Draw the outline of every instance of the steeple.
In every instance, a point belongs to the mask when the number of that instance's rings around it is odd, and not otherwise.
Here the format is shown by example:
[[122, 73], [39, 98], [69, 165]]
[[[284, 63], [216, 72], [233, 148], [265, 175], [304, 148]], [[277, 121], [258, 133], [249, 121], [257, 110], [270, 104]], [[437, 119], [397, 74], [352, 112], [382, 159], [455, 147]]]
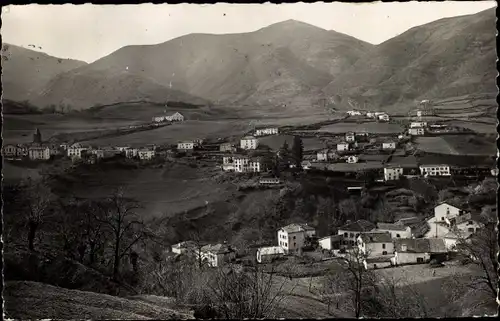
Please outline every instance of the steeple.
[[33, 136], [33, 143], [40, 143], [42, 142], [42, 138], [41, 133], [39, 129], [40, 128], [37, 128], [35, 134]]

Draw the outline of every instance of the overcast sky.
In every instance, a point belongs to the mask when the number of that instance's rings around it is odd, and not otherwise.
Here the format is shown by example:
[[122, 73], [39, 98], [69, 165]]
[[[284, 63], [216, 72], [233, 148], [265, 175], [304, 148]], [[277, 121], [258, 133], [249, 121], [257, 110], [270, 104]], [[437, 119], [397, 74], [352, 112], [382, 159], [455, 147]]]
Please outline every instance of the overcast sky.
[[290, 19], [302, 21], [329, 30], [335, 30], [374, 44], [383, 42], [415, 26], [424, 24], [441, 18], [476, 13], [496, 6], [496, 1], [446, 1], [444, 2], [368, 3], [360, 4], [347, 3], [279, 4], [220, 4], [210, 5], [183, 4], [171, 5], [167, 4], [155, 5], [151, 4], [129, 5], [24, 5], [2, 7], [2, 26], [1, 30], [3, 41], [28, 48], [29, 43], [43, 48], [40, 50], [57, 57], [78, 59], [88, 62], [94, 61], [126, 45], [149, 44], [161, 43], [189, 33], [212, 33], [219, 34], [228, 33], [251, 32], [274, 23]]

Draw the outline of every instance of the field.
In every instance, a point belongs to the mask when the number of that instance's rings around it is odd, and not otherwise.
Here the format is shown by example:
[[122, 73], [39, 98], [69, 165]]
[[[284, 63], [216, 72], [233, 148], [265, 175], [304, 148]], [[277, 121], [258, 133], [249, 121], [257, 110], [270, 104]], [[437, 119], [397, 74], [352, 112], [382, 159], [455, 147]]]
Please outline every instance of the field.
[[[283, 145], [286, 140], [290, 149], [292, 148], [293, 144], [293, 136], [289, 135], [273, 135], [271, 136], [259, 137], [259, 143], [268, 146], [273, 150], [279, 150]], [[318, 138], [313, 137], [311, 138], [302, 138], [303, 143], [304, 147], [304, 151], [311, 151], [320, 149], [325, 148], [325, 144]]]
[[416, 140], [417, 148], [425, 152], [433, 153], [448, 154], [455, 155], [459, 155], [455, 148], [448, 143], [443, 137], [417, 137]]
[[444, 135], [440, 137], [419, 137], [416, 139], [416, 143], [419, 149], [425, 152], [441, 154], [458, 155], [494, 155], [495, 153], [496, 147], [494, 138], [479, 137], [474, 135]]
[[17, 166], [10, 162], [4, 160], [3, 165], [3, 177], [4, 181], [9, 182], [15, 182], [21, 179], [25, 179], [29, 177], [36, 178], [40, 177], [40, 168], [29, 168]]
[[370, 161], [366, 162], [349, 164], [351, 163], [312, 163], [312, 167], [316, 169], [320, 169], [325, 170], [341, 172], [358, 171], [369, 169], [380, 169], [384, 167], [380, 161]]
[[452, 121], [451, 123], [455, 126], [457, 126], [470, 129], [478, 133], [496, 133], [496, 121], [497, 120], [488, 118], [480, 122], [480, 119], [477, 119], [477, 121]]
[[400, 125], [391, 123], [386, 123], [368, 122], [359, 124], [355, 123], [343, 123], [338, 123], [324, 126], [318, 131], [323, 132], [338, 134], [342, 134], [351, 131], [356, 132], [360, 132], [365, 131], [369, 133], [376, 134], [396, 134], [400, 133], [404, 130]]

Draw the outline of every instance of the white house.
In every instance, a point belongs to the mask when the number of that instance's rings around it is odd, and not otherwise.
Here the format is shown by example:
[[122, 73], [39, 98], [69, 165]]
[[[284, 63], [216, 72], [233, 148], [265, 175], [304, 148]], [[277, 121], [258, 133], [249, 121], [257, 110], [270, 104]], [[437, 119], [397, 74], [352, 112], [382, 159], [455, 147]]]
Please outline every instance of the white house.
[[382, 115], [378, 115], [378, 119], [381, 121], [389, 121], [389, 115], [387, 114], [380, 114]]
[[392, 141], [388, 141], [390, 142], [383, 142], [382, 147], [382, 149], [387, 150], [391, 150], [396, 149], [396, 143]]
[[88, 149], [86, 148], [77, 143], [75, 143], [67, 148], [66, 153], [67, 151], [67, 156], [71, 158], [76, 158], [78, 159], [82, 157], [82, 152]]
[[236, 256], [236, 252], [232, 248], [225, 244], [217, 244], [213, 245], [209, 244], [201, 247], [201, 251], [195, 250], [197, 255], [201, 256], [202, 261], [206, 263], [212, 267], [218, 267], [223, 265], [234, 260]]
[[426, 176], [426, 175], [431, 176], [451, 176], [450, 167], [449, 165], [441, 164], [437, 164], [433, 165], [432, 164], [428, 165], [420, 165], [419, 167], [421, 174], [421, 175]]
[[261, 172], [261, 159], [257, 157], [256, 158], [252, 158], [244, 156], [240, 156], [238, 157], [234, 157], [233, 160], [234, 171], [237, 172], [241, 173], [252, 172]]
[[346, 224], [338, 228], [338, 235], [341, 235], [343, 239], [341, 244], [344, 246], [351, 246], [355, 245], [356, 240], [358, 236], [362, 233], [371, 231], [375, 229], [375, 225], [369, 221], [363, 220], [359, 220], [354, 222]]
[[183, 142], [178, 142], [177, 147], [178, 150], [187, 151], [192, 151], [194, 149], [194, 145], [195, 145], [193, 141], [181, 141]]
[[418, 127], [420, 128], [410, 128], [408, 131], [409, 135], [416, 136], [420, 135], [424, 135], [425, 133], [425, 131], [423, 127]]
[[306, 239], [315, 236], [315, 229], [305, 224], [297, 224], [293, 223], [286, 226], [278, 230], [278, 243], [281, 248], [283, 248], [284, 252], [288, 254], [297, 252], [300, 249], [304, 247]]
[[310, 161], [303, 161], [302, 160], [301, 165], [304, 170], [306, 170], [310, 169], [312, 165]]
[[422, 117], [423, 115], [423, 111], [419, 110], [418, 109], [416, 113], [417, 117]]
[[346, 142], [354, 142], [355, 140], [355, 134], [353, 132], [349, 132], [345, 134], [345, 138]]
[[276, 259], [280, 257], [284, 256], [285, 252], [283, 248], [279, 246], [273, 246], [271, 247], [266, 247], [258, 248], [257, 252], [256, 253], [256, 259], [258, 263], [266, 263], [271, 262]]
[[434, 207], [434, 210], [435, 222], [444, 222], [448, 225], [452, 225], [450, 220], [462, 214], [464, 214], [464, 211], [458, 207], [447, 202], [441, 202], [441, 203]]
[[235, 152], [236, 150], [236, 148], [230, 143], [222, 143], [219, 148], [220, 151], [223, 152]]
[[395, 166], [391, 166], [389, 167], [384, 167], [384, 180], [387, 181], [398, 180], [403, 174], [403, 168], [401, 167]]
[[151, 149], [139, 149], [137, 153], [139, 158], [142, 160], [150, 160], [154, 158], [155, 154], [155, 150]]
[[152, 121], [156, 123], [164, 122], [166, 120], [165, 116], [156, 116], [152, 118]]
[[460, 239], [464, 240], [465, 242], [469, 242], [470, 238], [472, 237], [473, 233], [467, 232], [454, 231], [450, 231], [442, 237], [443, 240], [445, 244], [446, 249], [449, 251], [456, 251], [456, 246]]
[[447, 253], [447, 248], [443, 239], [433, 238], [435, 239], [400, 239], [394, 240], [394, 244], [395, 254], [392, 260], [393, 265], [399, 265], [421, 263], [428, 263], [432, 259], [433, 255], [441, 255]]
[[325, 150], [318, 151], [317, 154], [317, 160], [320, 161], [325, 161], [332, 160], [337, 158], [337, 154], [333, 151], [329, 149], [323, 149]]
[[398, 224], [386, 223], [378, 223], [377, 226], [376, 232], [386, 232], [390, 233], [391, 237], [391, 238], [395, 239], [406, 238], [412, 238], [412, 234], [411, 227], [409, 226], [402, 225]]
[[192, 241], [185, 241], [183, 242], [182, 242], [172, 245], [171, 249], [173, 253], [180, 254], [184, 254], [186, 253], [190, 254], [194, 254], [196, 249], [196, 243]]
[[411, 122], [410, 124], [410, 128], [422, 128], [427, 126], [427, 122]]
[[244, 136], [240, 141], [240, 147], [243, 149], [248, 149], [246, 150], [252, 149], [256, 149], [258, 146], [258, 139], [253, 136]]
[[342, 142], [337, 144], [337, 151], [348, 151], [349, 149], [349, 143], [345, 142]]
[[325, 250], [334, 251], [334, 252], [340, 250], [342, 246], [343, 236], [341, 235], [331, 235], [318, 239], [318, 243], [321, 248]]
[[50, 158], [50, 150], [48, 147], [44, 146], [45, 147], [30, 147], [28, 150], [28, 155], [31, 160], [49, 160]]
[[484, 226], [476, 216], [469, 212], [455, 217], [450, 219], [450, 226], [451, 226], [456, 230], [462, 232], [476, 233], [479, 230], [484, 227]]
[[348, 156], [346, 162], [349, 163], [357, 163], [359, 159], [358, 156], [353, 155], [349, 155], [351, 156]]
[[351, 111], [347, 111], [347, 114], [351, 116], [361, 115], [361, 112], [359, 111], [353, 110], [349, 110]]
[[367, 233], [362, 233], [358, 236], [357, 241], [358, 247], [361, 252], [369, 257], [371, 257], [390, 254], [394, 253], [394, 246], [392, 241], [391, 234], [387, 232], [365, 232]]
[[268, 128], [264, 128], [256, 129], [255, 132], [255, 136], [275, 135], [279, 134], [278, 133], [278, 128], [276, 127], [270, 127]]
[[140, 151], [136, 148], [129, 148], [125, 150], [125, 156], [128, 158], [133, 158], [138, 156], [138, 151]]
[[185, 118], [184, 117], [181, 113], [177, 112], [169, 116], [166, 116], [165, 119], [166, 121], [175, 122], [180, 122], [184, 121]]

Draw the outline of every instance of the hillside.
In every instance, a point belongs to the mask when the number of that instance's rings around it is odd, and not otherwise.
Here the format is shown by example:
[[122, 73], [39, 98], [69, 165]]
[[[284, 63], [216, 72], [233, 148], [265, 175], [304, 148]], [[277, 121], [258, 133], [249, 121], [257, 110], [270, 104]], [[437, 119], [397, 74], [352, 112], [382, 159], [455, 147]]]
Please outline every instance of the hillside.
[[86, 62], [69, 59], [63, 59], [51, 56], [44, 53], [5, 43], [2, 45], [2, 76], [3, 98], [19, 101], [29, 100], [51, 79], [57, 75], [82, 66], [86, 65]]
[[476, 14], [443, 19], [424, 25], [416, 27], [375, 47], [365, 59], [358, 60], [351, 68], [334, 79], [324, 90], [325, 94], [332, 97], [339, 95], [342, 100], [355, 99], [361, 106], [366, 102], [368, 106], [385, 109], [399, 108], [406, 103], [414, 104], [418, 100], [441, 98], [475, 94], [496, 93], [497, 89], [495, 84], [496, 72], [494, 67], [496, 62], [495, 43], [495, 12], [493, 8]]
[[148, 319], [166, 320], [171, 319], [177, 320], [194, 319], [192, 315], [186, 312], [179, 312], [167, 307], [164, 302], [168, 298], [154, 297], [158, 300], [152, 300], [151, 296], [144, 298], [124, 298], [114, 297], [109, 295], [83, 291], [66, 289], [38, 282], [20, 281], [6, 281], [3, 296], [5, 300], [5, 309], [4, 314], [6, 318], [22, 319], [127, 319], [143, 320]]
[[[344, 70], [353, 64], [371, 45], [342, 34], [324, 30], [304, 23], [290, 20], [251, 33], [218, 35], [200, 34], [191, 34], [174, 39], [161, 44], [144, 46], [127, 46], [93, 63], [61, 75], [55, 79], [46, 87], [40, 100], [42, 104], [59, 101], [64, 97], [78, 106], [85, 107], [104, 102], [109, 103], [127, 99], [131, 96], [140, 96], [156, 101], [166, 98], [161, 95], [156, 96], [157, 88], [171, 88], [211, 100], [217, 103], [242, 105], [246, 104], [277, 105], [288, 104], [308, 105], [315, 100], [319, 90], [328, 84], [332, 79], [332, 75]], [[138, 95], [125, 86], [111, 89], [117, 82], [129, 82], [132, 77], [142, 81], [142, 92]]]

